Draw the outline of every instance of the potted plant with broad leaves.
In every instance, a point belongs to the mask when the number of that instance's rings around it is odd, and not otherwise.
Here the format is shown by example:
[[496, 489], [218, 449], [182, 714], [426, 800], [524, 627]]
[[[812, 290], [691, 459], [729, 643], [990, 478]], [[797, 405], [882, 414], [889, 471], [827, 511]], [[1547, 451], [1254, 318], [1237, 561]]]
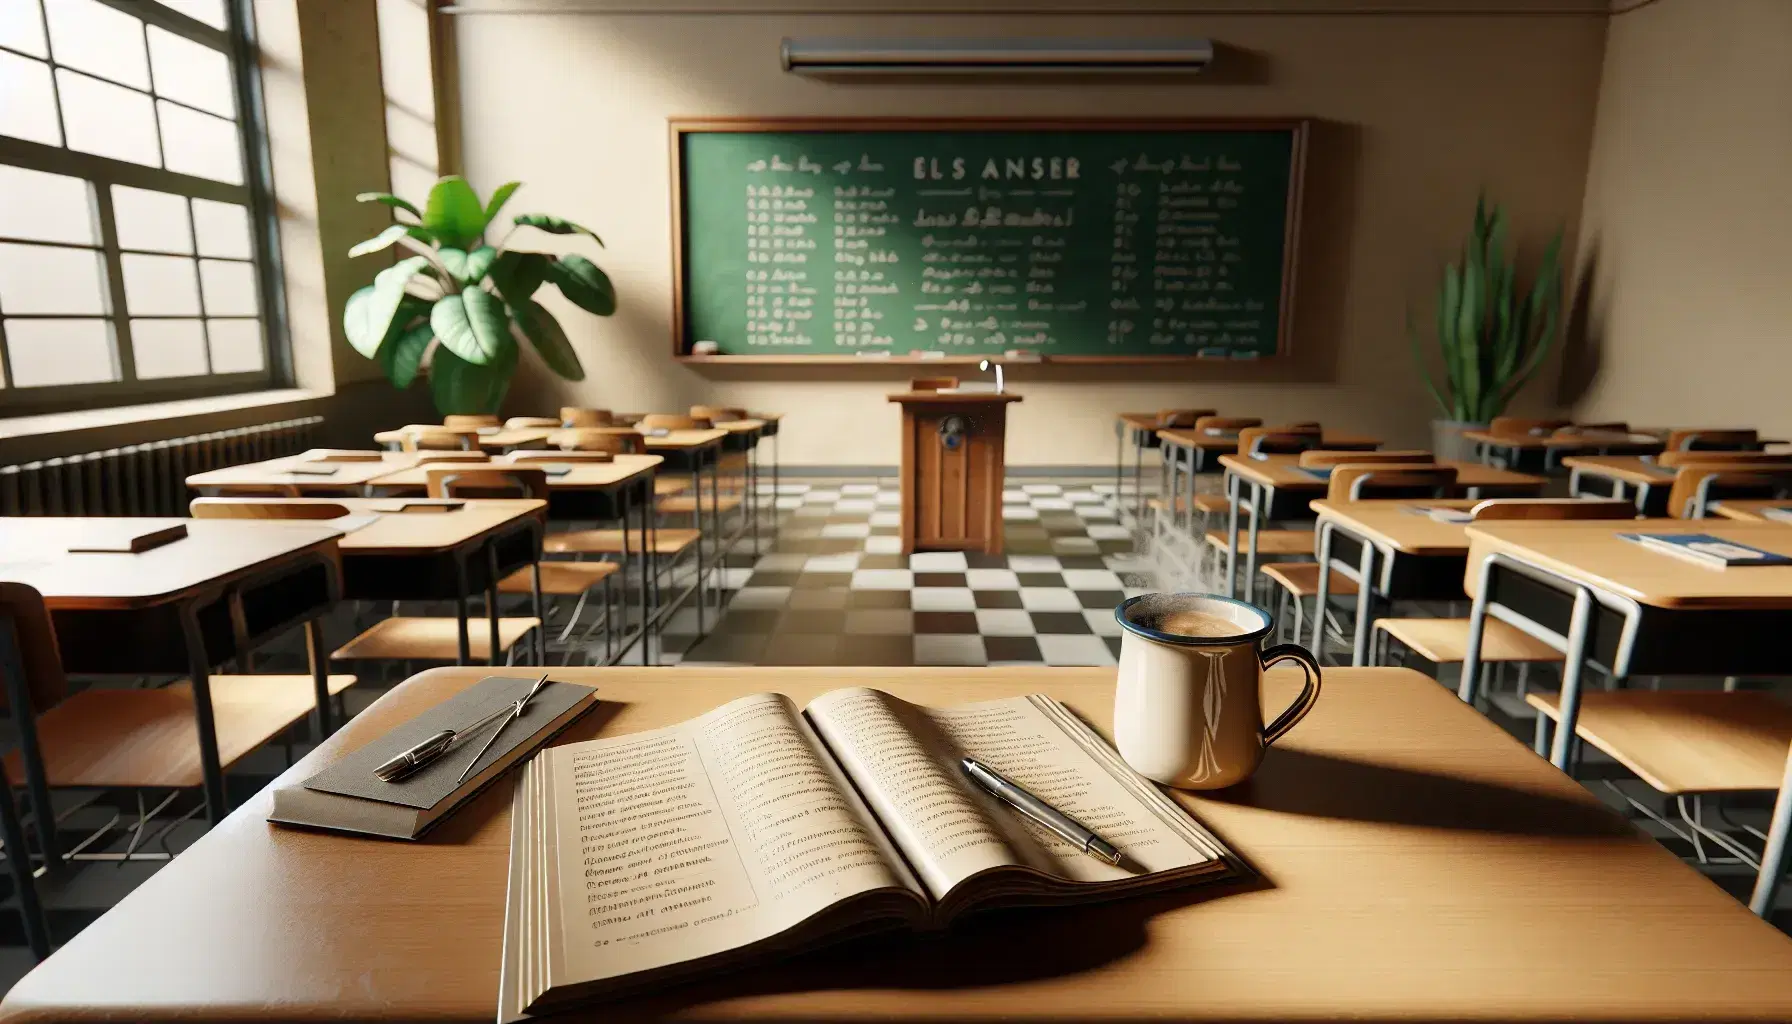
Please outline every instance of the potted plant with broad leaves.
[[616, 310], [614, 288], [605, 273], [584, 256], [508, 249], [508, 241], [519, 229], [532, 228], [556, 235], [583, 234], [603, 245], [594, 231], [547, 214], [519, 214], [495, 246], [484, 241], [493, 220], [521, 183], [510, 181], [497, 189], [486, 204], [461, 177], [445, 177], [433, 185], [423, 209], [389, 193], [362, 193], [356, 201], [380, 203], [393, 209], [396, 223], [348, 251], [353, 258], [399, 246], [414, 252], [378, 274], [373, 283], [356, 291], [347, 301], [342, 320], [349, 343], [363, 356], [378, 360], [394, 386], [404, 389], [426, 370], [434, 404], [441, 414], [496, 413], [511, 382], [524, 341], [551, 372], [567, 380], [583, 380], [584, 370], [560, 323], [532, 297], [543, 284], [552, 283], [571, 302], [594, 315], [609, 316]]
[[1516, 263], [1507, 250], [1507, 217], [1498, 204], [1489, 209], [1484, 195], [1477, 202], [1472, 227], [1460, 262], [1447, 264], [1437, 297], [1436, 343], [1443, 369], [1441, 386], [1432, 376], [1409, 314], [1407, 329], [1419, 369], [1444, 418], [1433, 421], [1433, 446], [1439, 457], [1472, 458], [1472, 447], [1461, 437], [1462, 431], [1482, 428], [1501, 413], [1542, 364], [1556, 339], [1561, 300], [1560, 229], [1548, 244], [1530, 286], [1521, 297]]

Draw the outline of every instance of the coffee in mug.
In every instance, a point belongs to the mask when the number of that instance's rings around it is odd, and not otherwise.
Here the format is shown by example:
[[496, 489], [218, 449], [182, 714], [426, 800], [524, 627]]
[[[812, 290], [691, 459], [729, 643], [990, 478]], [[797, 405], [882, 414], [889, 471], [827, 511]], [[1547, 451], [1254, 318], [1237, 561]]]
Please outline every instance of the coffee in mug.
[[[1231, 786], [1249, 777], [1259, 765], [1267, 747], [1296, 724], [1316, 703], [1322, 677], [1318, 663], [1307, 649], [1292, 644], [1261, 648], [1274, 623], [1268, 612], [1238, 600], [1205, 594], [1149, 594], [1129, 599], [1115, 610], [1123, 630], [1114, 715], [1116, 745], [1125, 762], [1147, 778], [1182, 789], [1205, 790]], [[1259, 693], [1264, 669], [1287, 659], [1303, 666], [1307, 684], [1293, 705], [1265, 726]]]

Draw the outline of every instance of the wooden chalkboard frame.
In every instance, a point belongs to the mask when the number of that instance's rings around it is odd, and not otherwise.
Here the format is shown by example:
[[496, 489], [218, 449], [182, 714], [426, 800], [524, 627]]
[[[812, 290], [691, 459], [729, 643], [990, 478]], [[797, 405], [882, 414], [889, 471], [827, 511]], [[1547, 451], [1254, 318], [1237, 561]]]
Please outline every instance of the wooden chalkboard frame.
[[[1229, 130], [1290, 131], [1292, 139], [1276, 351], [1267, 360], [1289, 355], [1306, 156], [1311, 121], [1306, 118], [1132, 118], [886, 117], [864, 118], [800, 117], [675, 117], [669, 119], [673, 277], [672, 302], [672, 353], [675, 360], [686, 364], [787, 365], [841, 364], [863, 366], [873, 362], [855, 354], [759, 355], [699, 355], [688, 351], [685, 339], [687, 269], [685, 258], [685, 181], [682, 160], [684, 135], [711, 132], [965, 131], [1224, 131]], [[1218, 355], [1042, 355], [1028, 362], [1103, 364], [1172, 364], [1233, 361]], [[877, 358], [874, 365], [974, 365], [989, 355], [929, 357], [910, 354]]]

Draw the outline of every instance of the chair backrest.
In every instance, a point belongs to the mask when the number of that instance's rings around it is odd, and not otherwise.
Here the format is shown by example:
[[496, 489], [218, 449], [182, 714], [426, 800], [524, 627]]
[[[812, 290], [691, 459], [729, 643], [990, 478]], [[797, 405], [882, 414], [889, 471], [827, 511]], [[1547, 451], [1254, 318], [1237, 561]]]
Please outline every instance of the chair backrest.
[[328, 449], [313, 449], [302, 454], [306, 461], [337, 464], [371, 463], [384, 461], [385, 452], [368, 450], [364, 451]]
[[404, 451], [411, 452], [430, 450], [468, 450], [474, 447], [474, 441], [477, 435], [475, 430], [453, 430], [445, 428], [425, 428], [405, 432], [401, 443]]
[[1525, 520], [1620, 520], [1637, 518], [1636, 504], [1628, 500], [1563, 498], [1546, 499], [1513, 498], [1509, 499], [1487, 499], [1475, 505], [1470, 511], [1475, 521]]
[[613, 426], [615, 421], [610, 410], [574, 407], [561, 407], [559, 425], [568, 428]]
[[1457, 475], [1456, 468], [1431, 465], [1367, 464], [1347, 463], [1333, 466], [1328, 485], [1327, 500], [1336, 502], [1364, 500], [1373, 498], [1446, 497], [1455, 486]]
[[523, 450], [510, 453], [506, 460], [512, 463], [599, 462], [610, 462], [614, 458], [610, 451], [596, 450]]
[[1292, 454], [1320, 447], [1322, 438], [1319, 427], [1253, 427], [1241, 429], [1238, 433], [1238, 454], [1250, 456], [1262, 454]]
[[1436, 461], [1432, 453], [1424, 450], [1364, 451], [1339, 451], [1312, 449], [1300, 453], [1298, 463], [1301, 467], [1316, 468], [1346, 464], [1431, 464]]
[[477, 430], [483, 428], [502, 427], [502, 420], [498, 415], [478, 414], [453, 414], [443, 416], [443, 427], [452, 430]]
[[1758, 432], [1751, 429], [1677, 429], [1670, 432], [1666, 441], [1666, 449], [1672, 451], [1716, 451], [1750, 449], [1758, 444]]
[[711, 425], [710, 420], [681, 414], [656, 414], [643, 415], [638, 425], [643, 430], [656, 430], [661, 429], [674, 430], [708, 429]]
[[1726, 464], [1770, 467], [1777, 465], [1792, 465], [1792, 452], [1733, 451], [1713, 450], [1668, 450], [1660, 453], [1655, 457], [1658, 465], [1667, 468], [1678, 468], [1684, 466]]
[[1569, 436], [1578, 434], [1628, 433], [1630, 429], [1626, 422], [1606, 422], [1573, 423], [1556, 429], [1552, 434]]
[[749, 419], [745, 408], [702, 405], [693, 405], [690, 410], [689, 415], [694, 418], [706, 420], [712, 423], [729, 422]]
[[312, 501], [242, 500], [234, 498], [197, 498], [190, 503], [189, 513], [195, 518], [279, 519], [292, 520], [324, 520], [340, 518], [351, 514], [346, 506], [334, 502]]
[[909, 388], [913, 391], [935, 391], [959, 387], [959, 379], [955, 377], [940, 376], [938, 377], [924, 377], [911, 379]]
[[503, 424], [505, 429], [532, 429], [547, 428], [556, 429], [562, 426], [561, 420], [546, 417], [518, 416], [506, 419]]
[[[39, 591], [23, 583], [0, 582], [0, 631], [10, 621], [18, 648], [19, 660], [23, 667], [27, 692], [33, 705], [31, 712], [40, 713], [58, 704], [67, 695], [67, 682], [62, 665], [57, 639], [49, 612]], [[4, 688], [0, 688], [0, 707], [10, 708], [10, 701]]]
[[604, 429], [574, 429], [561, 430], [550, 437], [547, 441], [564, 451], [579, 451], [606, 452], [614, 454], [637, 452], [641, 449], [643, 438], [636, 432], [614, 432]]
[[456, 462], [463, 463], [470, 462], [477, 463], [489, 461], [489, 457], [484, 452], [476, 450], [430, 450], [417, 452], [416, 464], [443, 463]]
[[1492, 417], [1488, 430], [1489, 433], [1506, 437], [1518, 437], [1547, 435], [1563, 427], [1572, 426], [1572, 420], [1556, 418], [1533, 418], [1502, 416]]
[[1192, 427], [1197, 431], [1204, 433], [1210, 430], [1220, 433], [1234, 433], [1247, 428], [1259, 427], [1263, 424], [1261, 418], [1237, 417], [1205, 416], [1196, 419]]
[[1792, 491], [1792, 466], [1765, 466], [1755, 463], [1685, 465], [1677, 470], [1667, 500], [1667, 512], [1673, 518], [1696, 519], [1705, 517], [1709, 503], [1727, 498], [1744, 499], [1764, 499], [1781, 497]]
[[1181, 428], [1194, 427], [1200, 418], [1217, 416], [1217, 410], [1194, 408], [1189, 409], [1171, 409], [1159, 410], [1156, 415], [1156, 425], [1161, 428]]
[[547, 498], [548, 486], [545, 472], [537, 467], [492, 464], [480, 464], [432, 466], [427, 469], [428, 495], [433, 498]]

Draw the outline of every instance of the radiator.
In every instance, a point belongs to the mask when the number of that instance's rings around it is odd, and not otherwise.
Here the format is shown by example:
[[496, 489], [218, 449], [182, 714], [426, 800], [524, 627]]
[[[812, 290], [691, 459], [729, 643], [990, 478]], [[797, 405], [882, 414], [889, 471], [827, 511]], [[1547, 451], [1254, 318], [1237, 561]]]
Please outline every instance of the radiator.
[[184, 481], [190, 475], [223, 467], [295, 454], [311, 447], [322, 417], [311, 416], [0, 467], [0, 516], [43, 515], [76, 516], [186, 516], [189, 497]]

